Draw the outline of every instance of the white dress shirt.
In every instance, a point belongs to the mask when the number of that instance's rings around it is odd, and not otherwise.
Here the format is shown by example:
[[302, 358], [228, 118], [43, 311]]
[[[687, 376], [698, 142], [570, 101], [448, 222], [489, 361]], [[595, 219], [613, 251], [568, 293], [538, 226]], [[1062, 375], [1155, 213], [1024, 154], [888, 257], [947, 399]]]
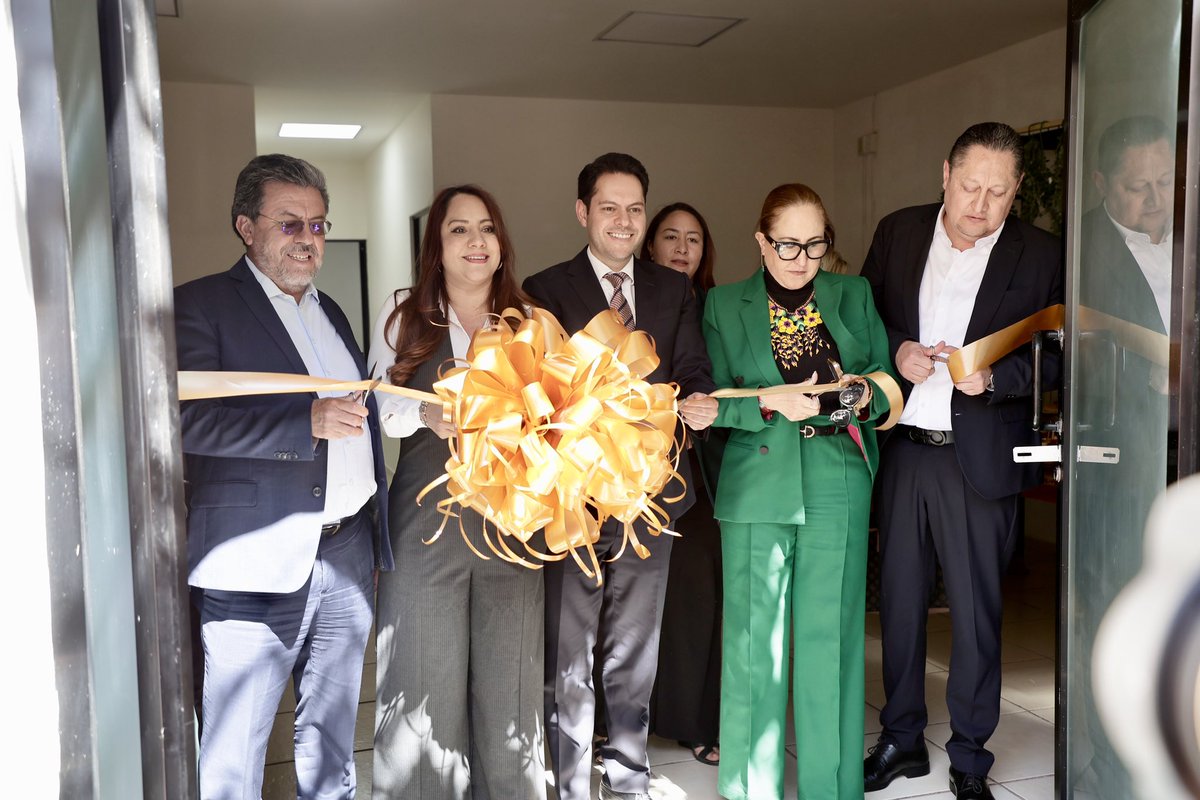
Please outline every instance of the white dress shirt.
[[[954, 247], [944, 227], [944, 205], [936, 217], [934, 233], [919, 291], [919, 326], [922, 346], [932, 346], [940, 341], [962, 348], [977, 295], [993, 248], [1003, 229], [1003, 224], [991, 235], [978, 239], [970, 249], [959, 251]], [[904, 407], [900, 423], [930, 430], [951, 430], [951, 399], [954, 389], [947, 365], [943, 362], [934, 361], [934, 372], [925, 382], [915, 385]]]
[[626, 275], [621, 288], [633, 316], [634, 323], [636, 324], [637, 316], [635, 301], [634, 276], [634, 259], [632, 255], [621, 270], [613, 270], [601, 261], [594, 255], [589, 247], [587, 251], [587, 256], [603, 290], [610, 307], [615, 288], [604, 276], [612, 272], [620, 272]]
[[[251, 271], [262, 287], [300, 355], [309, 375], [349, 381], [361, 380], [358, 367], [340, 335], [322, 309], [316, 289], [310, 284], [299, 303], [259, 270], [247, 256], [246, 261]], [[331, 522], [356, 514], [377, 491], [371, 438], [365, 422], [362, 436], [327, 440], [328, 460], [323, 523]], [[345, 396], [345, 392], [317, 392], [320, 397]]]
[[[387, 381], [386, 372], [395, 362], [396, 352], [393, 344], [399, 331], [400, 317], [396, 318], [390, 328], [385, 329], [388, 318], [397, 306], [411, 293], [407, 290], [392, 293], [384, 303], [375, 321], [369, 352], [368, 362], [374, 377]], [[380, 420], [384, 434], [397, 438], [408, 437], [424, 426], [420, 418], [419, 410], [421, 401], [378, 392], [376, 397], [380, 413]], [[470, 339], [454, 311], [443, 309], [449, 324], [449, 334], [453, 356], [457, 359], [465, 359], [470, 343]]]
[[1126, 228], [1109, 215], [1111, 221], [1124, 240], [1140, 269], [1152, 292], [1162, 320], [1164, 332], [1170, 330], [1170, 312], [1172, 285], [1172, 241], [1171, 228], [1169, 224], [1159, 244], [1153, 243], [1149, 235]]

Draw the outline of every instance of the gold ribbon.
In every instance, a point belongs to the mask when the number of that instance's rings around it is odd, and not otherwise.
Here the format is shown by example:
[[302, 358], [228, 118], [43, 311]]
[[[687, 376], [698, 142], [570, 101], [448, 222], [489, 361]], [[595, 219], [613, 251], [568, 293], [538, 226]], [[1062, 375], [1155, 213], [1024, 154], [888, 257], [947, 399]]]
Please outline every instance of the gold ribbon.
[[[1065, 305], [1059, 304], [1044, 309], [1016, 323], [961, 348], [948, 357], [948, 367], [953, 381], [957, 382], [969, 375], [993, 364], [1001, 358], [1029, 342], [1033, 333], [1040, 330], [1061, 330], [1065, 323]], [[1084, 330], [1106, 330], [1112, 332], [1121, 346], [1139, 354], [1156, 364], [1164, 367], [1169, 363], [1170, 342], [1167, 336], [1136, 324], [1081, 305], [1077, 313], [1077, 327]]]
[[[672, 477], [679, 477], [672, 456], [677, 415], [675, 384], [650, 384], [643, 379], [659, 365], [653, 343], [644, 332], [627, 330], [613, 311], [605, 310], [571, 338], [551, 314], [536, 308], [529, 319], [514, 309], [506, 309], [496, 327], [475, 334], [464, 366], [451, 368], [433, 385], [446, 418], [457, 427], [443, 477], [423, 488], [417, 501], [444, 482], [450, 496], [437, 504], [444, 520], [428, 542], [437, 540], [451, 517], [457, 517], [463, 538], [476, 554], [487, 559], [471, 542], [454, 507], [472, 507], [484, 517], [483, 536], [490, 551], [504, 560], [538, 568], [506, 542], [515, 538], [537, 561], [559, 560], [569, 553], [585, 574], [603, 582], [593, 546], [606, 519], [615, 518], [625, 525], [618, 558], [629, 544], [642, 559], [651, 553], [639, 540], [633, 523], [644, 520], [652, 536], [667, 532], [670, 515], [653, 500]], [[547, 554], [528, 544], [535, 532], [544, 529]]]
[[[734, 388], [719, 389], [711, 393], [712, 398], [733, 398], [756, 397], [786, 394], [798, 392], [810, 395], [816, 395], [845, 389], [846, 383], [830, 383], [813, 385], [785, 384], [767, 387], [738, 389]], [[885, 430], [895, 425], [901, 416], [903, 405], [903, 397], [900, 387], [893, 377], [885, 372], [877, 371], [861, 376], [869, 379], [883, 392], [889, 403], [889, 413], [884, 422], [875, 426], [877, 430]]]
[[[556, 318], [536, 308], [529, 319], [515, 309], [506, 309], [495, 326], [475, 333], [464, 366], [455, 366], [440, 374], [431, 393], [381, 383], [375, 390], [442, 405], [444, 418], [455, 425], [458, 435], [450, 440], [445, 474], [422, 489], [417, 501], [445, 482], [450, 496], [437, 504], [444, 520], [428, 542], [436, 541], [451, 518], [456, 518], [465, 541], [475, 554], [488, 559], [470, 540], [455, 507], [472, 507], [484, 517], [483, 536], [490, 551], [505, 560], [538, 569], [541, 561], [564, 559], [568, 552], [587, 575], [603, 582], [594, 546], [602, 524], [611, 517], [625, 524], [618, 558], [629, 545], [641, 559], [651, 551], [640, 541], [633, 525], [641, 519], [652, 535], [669, 534], [670, 515], [653, 500], [673, 477], [681, 480], [674, 455], [678, 387], [673, 384], [650, 384], [644, 379], [660, 364], [651, 339], [645, 332], [627, 330], [612, 310], [601, 311], [584, 329], [569, 338]], [[298, 374], [179, 371], [179, 400], [266, 394], [368, 390], [374, 381], [343, 381]], [[528, 543], [536, 531], [544, 529], [548, 554], [537, 551]], [[520, 555], [506, 540], [518, 539], [534, 562]]]
[[[324, 391], [364, 391], [373, 387], [376, 383], [371, 380], [347, 381], [300, 374], [281, 373], [200, 371], [178, 371], [178, 392], [180, 401], [264, 394], [301, 393]], [[374, 388], [378, 391], [394, 394], [412, 399], [441, 402], [436, 394], [381, 383]]]

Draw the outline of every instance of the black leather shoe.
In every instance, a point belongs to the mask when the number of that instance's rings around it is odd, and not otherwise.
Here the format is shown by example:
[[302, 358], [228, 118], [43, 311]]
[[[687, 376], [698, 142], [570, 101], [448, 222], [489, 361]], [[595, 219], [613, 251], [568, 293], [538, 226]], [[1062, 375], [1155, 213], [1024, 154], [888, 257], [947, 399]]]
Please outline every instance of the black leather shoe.
[[951, 766], [949, 772], [951, 789], [955, 794], [956, 800], [995, 800], [987, 784], [986, 776], [964, 773]]
[[898, 777], [919, 777], [929, 774], [930, 770], [928, 752], [923, 741], [917, 749], [910, 751], [901, 751], [894, 743], [881, 741], [869, 750], [869, 754], [864, 761], [864, 787], [867, 792], [882, 790]]

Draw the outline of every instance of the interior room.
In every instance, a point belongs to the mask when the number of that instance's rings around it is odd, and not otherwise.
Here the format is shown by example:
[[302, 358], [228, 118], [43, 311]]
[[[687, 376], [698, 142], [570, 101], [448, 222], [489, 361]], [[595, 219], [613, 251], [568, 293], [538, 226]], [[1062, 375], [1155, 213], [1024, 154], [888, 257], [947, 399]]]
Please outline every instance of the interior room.
[[[649, 210], [681, 198], [704, 209], [719, 249], [717, 284], [738, 280], [757, 267], [752, 233], [761, 196], [785, 180], [807, 182], [824, 197], [850, 272], [859, 271], [878, 219], [896, 208], [939, 200], [942, 162], [955, 135], [972, 122], [995, 119], [1020, 129], [1061, 126], [1067, 103], [1067, 0], [982, 0], [965, 8], [935, 0], [857, 4], [654, 0], [634, 7], [527, 0], [490, 4], [422, 0], [345, 4], [159, 0], [157, 26], [173, 274], [176, 283], [227, 268], [241, 253], [227, 217], [229, 186], [240, 167], [256, 153], [285, 152], [311, 160], [328, 176], [334, 241], [352, 245], [344, 278], [322, 272], [318, 285], [369, 321], [393, 290], [411, 285], [415, 227], [438, 187], [474, 182], [496, 194], [511, 228], [522, 276], [576, 253], [583, 240], [573, 212], [578, 167], [602, 151], [628, 151], [644, 161], [651, 176]], [[1050, 483], [1025, 499], [1026, 544], [1005, 589], [1003, 702], [992, 788], [997, 798], [1053, 798], [1056, 537], [1055, 489]], [[931, 612], [927, 683], [933, 772], [926, 778], [900, 781], [872, 798], [952, 798], [945, 784], [947, 721], [944, 699], [949, 653], [948, 615]], [[716, 773], [673, 742], [655, 739], [651, 766], [695, 800], [716, 799]], [[294, 797], [289, 699], [285, 699], [269, 752], [264, 798]], [[877, 612], [867, 619], [866, 749], [875, 742], [883, 697]], [[369, 792], [375, 669], [368, 651], [358, 729], [359, 794]], [[361, 124], [357, 138], [343, 141], [280, 138], [285, 122]], [[364, 243], [365, 271], [354, 270], [359, 243]]]

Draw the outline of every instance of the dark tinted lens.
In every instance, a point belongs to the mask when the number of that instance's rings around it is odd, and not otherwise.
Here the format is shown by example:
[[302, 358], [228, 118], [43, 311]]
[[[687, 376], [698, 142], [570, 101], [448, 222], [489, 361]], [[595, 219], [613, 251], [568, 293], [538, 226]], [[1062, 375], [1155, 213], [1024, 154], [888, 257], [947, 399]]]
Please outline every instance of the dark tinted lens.
[[841, 408], [832, 412], [829, 416], [830, 421], [838, 428], [843, 428], [848, 427], [851, 423], [852, 415], [849, 409], [845, 408]]
[[299, 220], [288, 220], [279, 222], [280, 229], [282, 233], [288, 236], [293, 236], [300, 232], [304, 223]]
[[325, 236], [331, 229], [332, 225], [327, 219], [310, 223], [310, 228], [313, 235], [318, 236]]
[[852, 407], [862, 400], [864, 393], [864, 386], [860, 383], [853, 383], [841, 390], [839, 394], [839, 403], [846, 408]]

